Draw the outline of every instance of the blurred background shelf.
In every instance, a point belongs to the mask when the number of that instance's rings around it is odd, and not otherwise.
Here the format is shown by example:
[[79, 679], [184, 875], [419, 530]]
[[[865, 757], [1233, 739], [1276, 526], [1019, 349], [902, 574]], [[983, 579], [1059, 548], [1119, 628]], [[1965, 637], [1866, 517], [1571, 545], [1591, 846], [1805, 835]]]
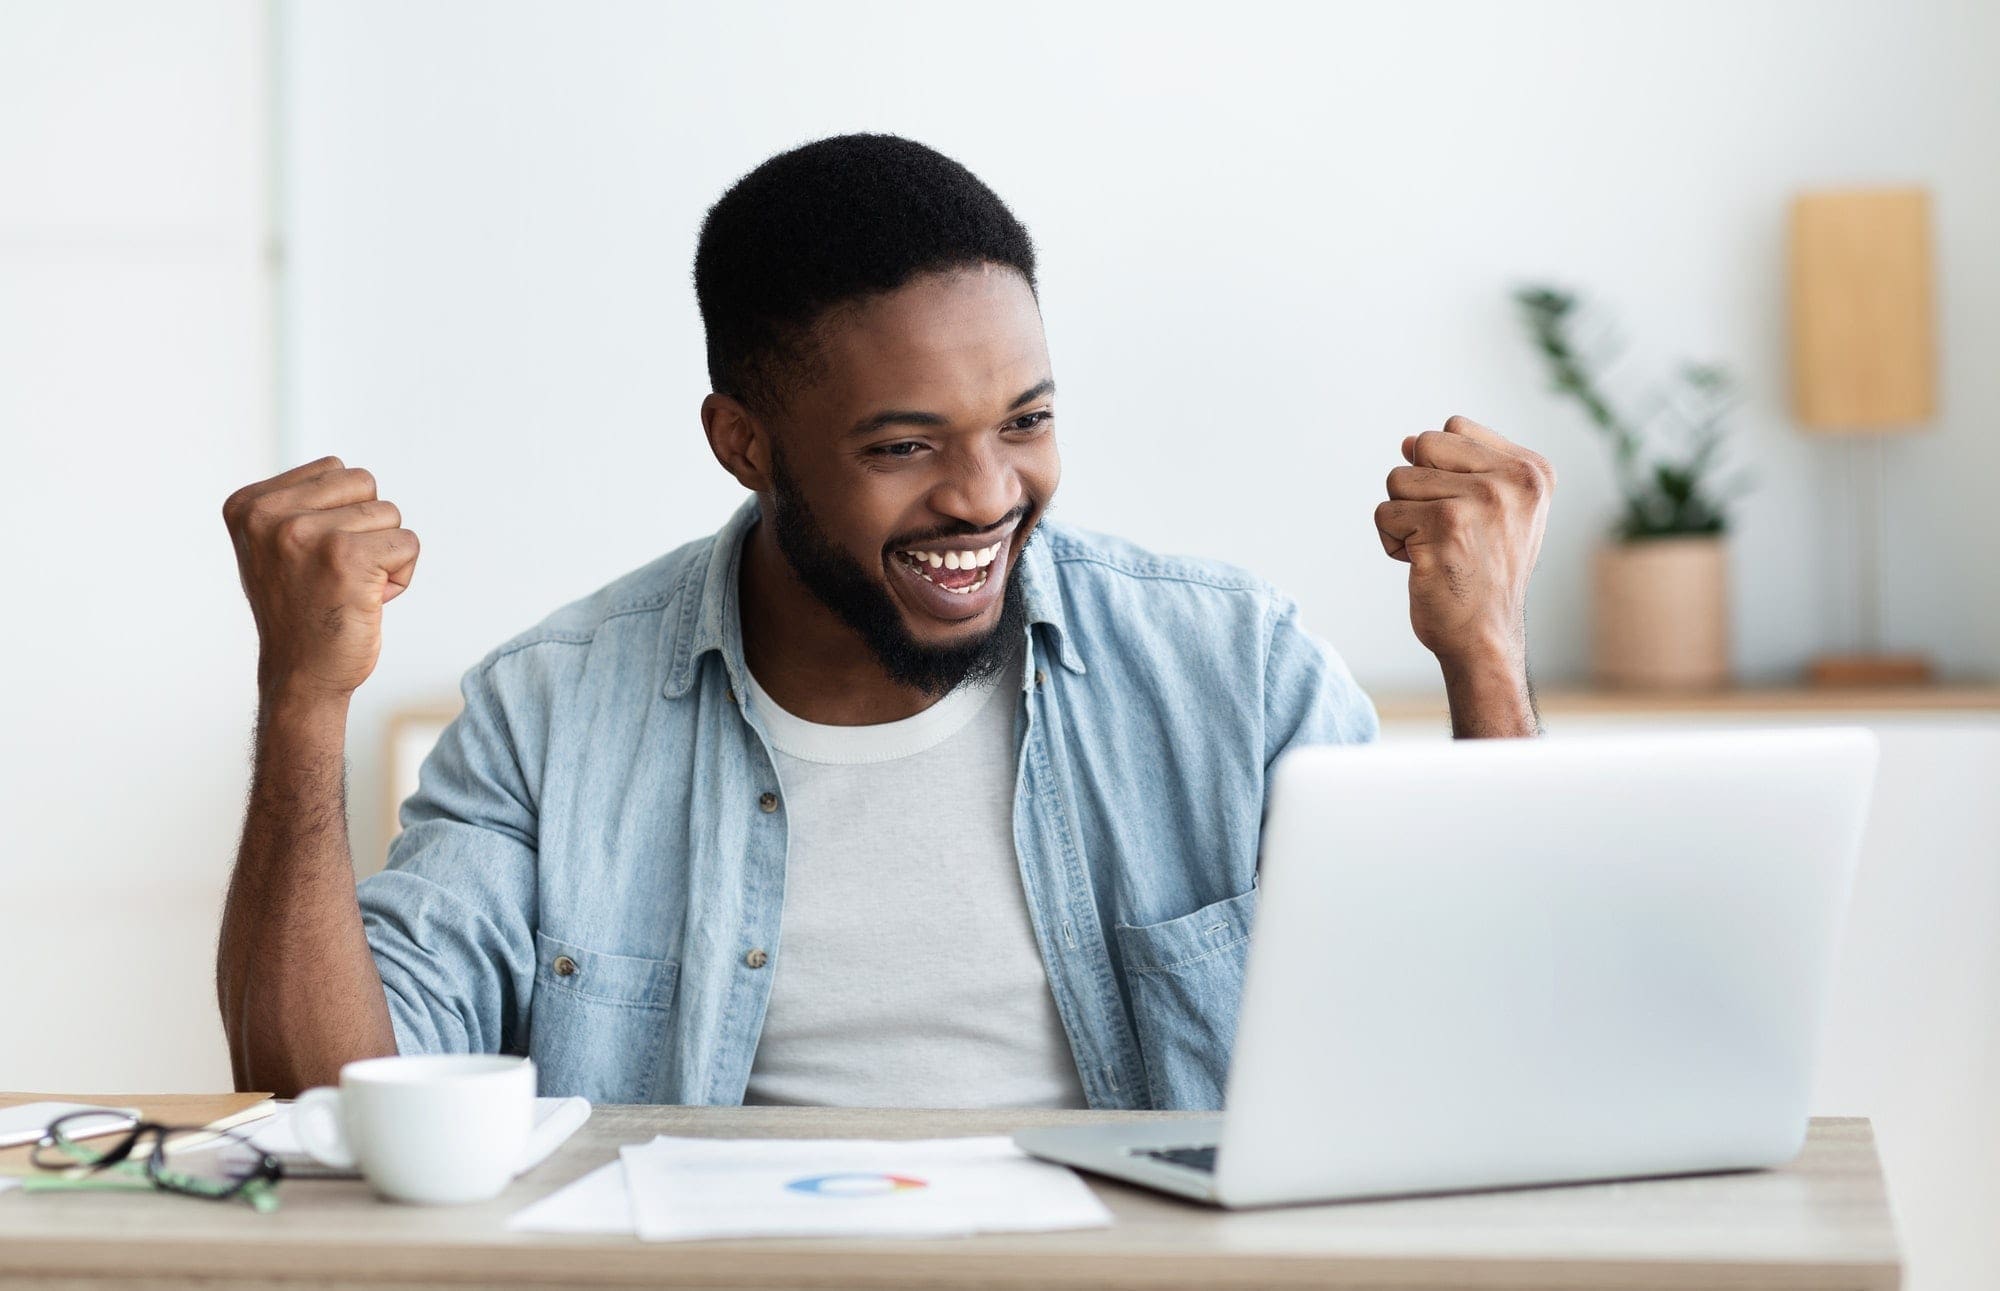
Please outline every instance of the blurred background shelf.
[[[1816, 688], [1803, 686], [1730, 688], [1710, 691], [1668, 693], [1584, 688], [1560, 688], [1536, 692], [1537, 705], [1544, 719], [1564, 716], [1627, 717], [1703, 715], [1738, 716], [1792, 715], [1802, 717], [1857, 714], [1937, 716], [1959, 712], [1989, 714], [2000, 713], [2000, 683], [1958, 683], [1899, 687]], [[1449, 713], [1442, 690], [1434, 692], [1391, 692], [1373, 696], [1382, 722], [1445, 721]]]

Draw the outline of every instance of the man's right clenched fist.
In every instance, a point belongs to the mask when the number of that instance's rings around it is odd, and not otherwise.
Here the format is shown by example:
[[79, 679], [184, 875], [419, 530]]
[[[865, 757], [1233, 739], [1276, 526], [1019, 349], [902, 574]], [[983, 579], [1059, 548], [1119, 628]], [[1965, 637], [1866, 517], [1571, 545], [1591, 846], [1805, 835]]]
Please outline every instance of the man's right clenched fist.
[[382, 606], [408, 588], [420, 549], [415, 534], [402, 526], [397, 506], [377, 498], [375, 480], [367, 470], [345, 467], [338, 457], [327, 457], [239, 490], [224, 501], [223, 516], [236, 550], [240, 576], [260, 634], [259, 687], [264, 698], [345, 699], [370, 676], [379, 655]]

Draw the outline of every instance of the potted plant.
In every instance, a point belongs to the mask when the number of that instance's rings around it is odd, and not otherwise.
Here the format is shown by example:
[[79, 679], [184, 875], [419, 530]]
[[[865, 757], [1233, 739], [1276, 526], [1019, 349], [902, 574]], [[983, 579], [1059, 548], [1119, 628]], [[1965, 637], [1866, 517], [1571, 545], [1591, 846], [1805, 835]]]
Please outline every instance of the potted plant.
[[1600, 685], [1628, 688], [1693, 689], [1720, 687], [1730, 680], [1726, 501], [1744, 486], [1741, 476], [1725, 481], [1717, 477], [1725, 414], [1738, 402], [1730, 375], [1716, 364], [1683, 364], [1675, 388], [1654, 398], [1652, 410], [1637, 418], [1624, 415], [1612, 405], [1575, 334], [1579, 306], [1575, 294], [1540, 285], [1518, 288], [1514, 295], [1537, 346], [1549, 363], [1553, 389], [1576, 399], [1610, 448], [1623, 508], [1611, 532], [1593, 554], [1593, 679]]

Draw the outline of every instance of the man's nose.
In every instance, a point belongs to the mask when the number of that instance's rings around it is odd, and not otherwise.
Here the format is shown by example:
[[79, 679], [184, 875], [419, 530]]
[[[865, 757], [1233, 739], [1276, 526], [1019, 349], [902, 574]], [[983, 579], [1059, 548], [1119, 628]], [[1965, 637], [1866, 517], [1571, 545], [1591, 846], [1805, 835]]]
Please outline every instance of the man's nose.
[[963, 447], [952, 453], [944, 476], [932, 491], [930, 503], [934, 510], [962, 521], [977, 530], [985, 530], [999, 523], [1018, 505], [1020, 494], [1017, 477], [989, 447]]

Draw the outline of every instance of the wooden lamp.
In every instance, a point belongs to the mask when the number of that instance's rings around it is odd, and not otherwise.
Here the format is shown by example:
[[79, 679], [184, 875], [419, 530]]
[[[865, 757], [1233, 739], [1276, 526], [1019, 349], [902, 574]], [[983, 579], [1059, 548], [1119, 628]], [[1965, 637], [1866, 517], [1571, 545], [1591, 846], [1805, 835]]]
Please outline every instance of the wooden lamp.
[[[1882, 653], [1880, 615], [1881, 564], [1886, 511], [1881, 447], [1884, 436], [1918, 430], [1935, 412], [1934, 304], [1928, 191], [1920, 188], [1879, 188], [1812, 192], [1794, 197], [1790, 223], [1790, 300], [1792, 384], [1795, 416], [1807, 432], [1848, 436], [1848, 491], [1855, 527], [1860, 609], [1859, 647], [1855, 653], [1820, 656], [1807, 667], [1807, 680], [1815, 685], [1889, 685], [1931, 681], [1931, 665], [1922, 655]], [[1867, 483], [1857, 462], [1863, 442], [1871, 449]]]

